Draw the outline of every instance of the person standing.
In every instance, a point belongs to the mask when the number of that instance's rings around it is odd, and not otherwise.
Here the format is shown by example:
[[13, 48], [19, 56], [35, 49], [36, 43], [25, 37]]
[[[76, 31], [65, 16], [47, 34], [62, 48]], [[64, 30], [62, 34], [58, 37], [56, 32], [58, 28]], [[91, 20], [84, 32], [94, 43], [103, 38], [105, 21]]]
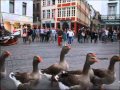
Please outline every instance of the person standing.
[[66, 46], [67, 42], [67, 32], [66, 28], [63, 32], [63, 42], [64, 40], [63, 46]]
[[53, 28], [52, 27], [51, 34], [51, 39], [53, 43], [55, 42], [56, 30]]
[[28, 28], [27, 35], [28, 33], [27, 37], [28, 35], [28, 39], [29, 45], [32, 41], [32, 34], [33, 32], [30, 26], [28, 26]]
[[39, 26], [36, 30], [36, 41], [40, 41], [40, 29]]
[[94, 30], [94, 43], [97, 43], [98, 41], [98, 34], [97, 30]]
[[58, 46], [61, 46], [62, 45], [62, 41], [63, 31], [60, 29], [59, 28], [57, 33], [58, 37]]
[[70, 28], [67, 33], [68, 35], [68, 44], [72, 44], [72, 40], [74, 35], [74, 33]]
[[32, 41], [33, 43], [36, 37], [36, 28], [33, 28], [32, 31]]
[[26, 29], [24, 26], [22, 35], [23, 41], [23, 43], [26, 43], [27, 41], [27, 27]]

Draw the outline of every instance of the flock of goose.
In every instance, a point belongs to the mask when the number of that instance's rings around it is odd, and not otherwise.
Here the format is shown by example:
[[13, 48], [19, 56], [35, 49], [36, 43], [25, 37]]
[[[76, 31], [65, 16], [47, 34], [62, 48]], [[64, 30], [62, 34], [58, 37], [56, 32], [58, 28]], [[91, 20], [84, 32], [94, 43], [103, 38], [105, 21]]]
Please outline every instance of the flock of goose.
[[[116, 62], [120, 62], [120, 56], [115, 56], [111, 57], [109, 65], [107, 69], [95, 69], [90, 67], [91, 65], [96, 63], [97, 62], [98, 62], [96, 54], [92, 53], [88, 53], [86, 56], [86, 60], [84, 65], [83, 70], [80, 69], [72, 71], [69, 71], [69, 66], [66, 60], [64, 59], [66, 54], [68, 53], [71, 48], [70, 46], [63, 46], [60, 55], [60, 60], [59, 62], [52, 65], [45, 69], [40, 69], [39, 70], [38, 65], [42, 60], [43, 59], [39, 56], [34, 56], [33, 59], [33, 68], [32, 72], [23, 72], [25, 73], [17, 72], [13, 73], [12, 71], [9, 75], [9, 77], [12, 81], [13, 79], [13, 81], [17, 87], [18, 90], [30, 90], [30, 89], [38, 84], [42, 77], [43, 76], [44, 76], [51, 81], [51, 86], [54, 86], [55, 83], [57, 83], [60, 89], [63, 90], [69, 89], [71, 90], [75, 89], [84, 90], [98, 90], [102, 89], [104, 84], [112, 84], [115, 80], [116, 79], [115, 74], [114, 66]], [[4, 51], [0, 57], [0, 79], [5, 78], [6, 76], [5, 59], [11, 55], [12, 54], [8, 51]]]

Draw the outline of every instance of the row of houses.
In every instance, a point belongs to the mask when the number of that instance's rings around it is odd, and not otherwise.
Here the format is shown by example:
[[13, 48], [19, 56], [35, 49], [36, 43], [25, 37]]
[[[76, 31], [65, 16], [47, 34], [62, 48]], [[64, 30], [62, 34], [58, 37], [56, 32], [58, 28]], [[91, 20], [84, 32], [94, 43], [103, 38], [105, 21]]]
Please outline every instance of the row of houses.
[[[0, 21], [3, 25], [4, 23], [5, 28], [11, 32], [13, 32], [14, 29], [18, 29], [23, 27], [23, 25], [27, 25], [28, 24], [34, 27], [54, 28], [69, 29], [73, 29], [76, 33], [78, 29], [84, 26], [85, 27], [89, 27], [91, 22], [91, 16], [90, 5], [84, 0], [0, 0], [0, 15], [1, 19]], [[92, 18], [94, 16], [93, 14]]]
[[[92, 6], [93, 5], [88, 4], [86, 0], [0, 0], [0, 23], [4, 25], [6, 29], [10, 31], [11, 32], [13, 32], [14, 29], [19, 29], [28, 24], [34, 27], [55, 28], [68, 29], [66, 28], [73, 29], [76, 34], [78, 30], [78, 29], [82, 27], [90, 27], [91, 29], [100, 28], [101, 25], [110, 26], [108, 25], [107, 24], [104, 18], [100, 14], [100, 13], [95, 10]], [[119, 7], [119, 2], [115, 0], [109, 1], [111, 0], [106, 0], [111, 2], [111, 4], [108, 2], [106, 2], [107, 6], [110, 6], [111, 9], [111, 5], [117, 7], [115, 6]], [[105, 24], [101, 24], [101, 18], [104, 22]], [[110, 9], [106, 7], [105, 9], [108, 10]], [[112, 14], [113, 15], [109, 14], [112, 16], [116, 15], [114, 12], [114, 15]], [[116, 24], [111, 24], [114, 26], [116, 26]], [[117, 27], [119, 30], [119, 23]], [[118, 17], [117, 18], [118, 21], [120, 18]], [[116, 3], [118, 4], [113, 4]]]
[[[95, 17], [100, 16], [100, 13], [95, 10], [92, 6], [93, 5], [89, 5], [86, 0], [34, 0], [33, 9], [34, 13], [35, 12], [33, 16], [34, 24], [35, 27], [42, 27], [53, 28], [70, 29], [74, 30], [75, 33], [77, 33], [79, 28], [85, 27], [87, 28], [91, 26], [95, 26], [93, 25], [91, 25], [91, 20], [96, 19], [98, 21], [97, 23], [99, 23], [99, 20], [100, 19]], [[94, 20], [93, 23], [94, 24]], [[96, 25], [96, 21], [95, 23]]]

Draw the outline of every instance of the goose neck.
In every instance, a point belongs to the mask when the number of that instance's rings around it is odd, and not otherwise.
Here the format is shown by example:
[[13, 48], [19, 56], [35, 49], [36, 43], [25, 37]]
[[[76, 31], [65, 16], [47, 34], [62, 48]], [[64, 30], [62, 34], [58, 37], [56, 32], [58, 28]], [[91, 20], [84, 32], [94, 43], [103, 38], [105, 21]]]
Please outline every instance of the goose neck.
[[65, 54], [62, 52], [61, 51], [60, 58], [60, 62], [64, 61]]
[[114, 71], [114, 69], [115, 61], [111, 60], [109, 66], [108, 65], [108, 70], [113, 71]]
[[90, 64], [86, 62], [83, 68], [83, 74], [88, 74], [90, 68]]
[[38, 67], [38, 63], [33, 62], [33, 72], [37, 72], [39, 70]]
[[3, 72], [5, 69], [5, 58], [7, 57], [1, 56], [0, 59], [1, 63], [0, 61], [0, 68]]

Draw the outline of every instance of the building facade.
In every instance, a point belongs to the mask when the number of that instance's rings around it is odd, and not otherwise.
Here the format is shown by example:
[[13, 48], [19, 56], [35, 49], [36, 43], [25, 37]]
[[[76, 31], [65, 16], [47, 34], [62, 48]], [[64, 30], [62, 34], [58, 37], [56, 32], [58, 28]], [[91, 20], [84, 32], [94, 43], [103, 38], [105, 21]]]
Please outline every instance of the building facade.
[[55, 29], [56, 25], [56, 18], [57, 14], [56, 7], [57, 0], [41, 0], [41, 27], [42, 27], [46, 28], [45, 27], [49, 28], [54, 27]]
[[77, 33], [78, 29], [82, 27], [89, 27], [90, 25], [90, 8], [88, 4], [85, 0], [41, 0], [41, 26], [43, 27], [47, 27], [52, 28], [50, 27], [57, 28], [66, 29], [70, 29], [74, 30], [75, 33]]
[[102, 10], [103, 10], [101, 14], [102, 14], [101, 18], [103, 22], [102, 26], [108, 28], [119, 30], [120, 30], [120, 1], [118, 0], [107, 0], [103, 2], [102, 3], [102, 7], [103, 5]]
[[101, 27], [101, 14], [97, 11], [94, 9], [92, 5], [90, 5], [90, 30], [99, 30]]
[[33, 0], [33, 26], [36, 27], [41, 27], [41, 0]]
[[0, 0], [0, 13], [1, 23], [5, 25], [4, 26], [6, 29], [7, 30], [11, 32], [13, 32], [14, 29], [19, 29], [23, 27], [23, 25], [27, 24], [32, 25], [33, 23], [33, 0]]

